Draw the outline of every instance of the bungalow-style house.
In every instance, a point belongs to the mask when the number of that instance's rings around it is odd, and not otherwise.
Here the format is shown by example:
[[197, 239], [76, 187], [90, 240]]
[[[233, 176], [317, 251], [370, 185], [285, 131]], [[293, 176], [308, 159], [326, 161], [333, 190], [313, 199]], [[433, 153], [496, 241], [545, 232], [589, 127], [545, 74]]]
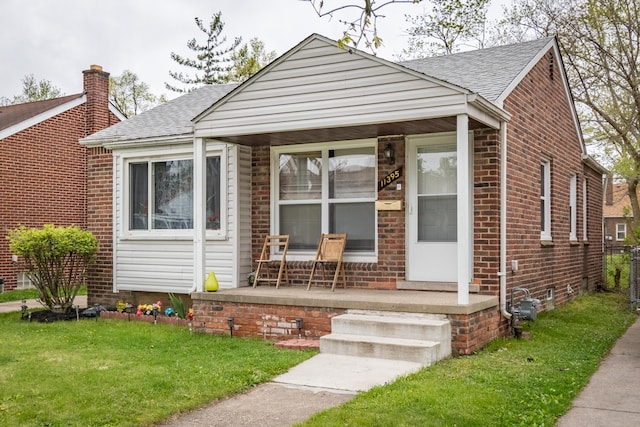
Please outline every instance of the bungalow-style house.
[[[601, 282], [602, 200], [602, 169], [587, 154], [556, 40], [552, 38], [396, 64], [354, 49], [341, 49], [335, 41], [313, 34], [240, 85], [204, 87], [81, 140], [92, 152], [88, 188], [101, 188], [105, 196], [89, 201], [95, 227], [113, 232], [101, 247], [105, 261], [91, 274], [89, 303], [125, 301], [145, 304], [168, 292], [190, 294], [196, 330], [207, 332], [276, 338], [292, 335], [319, 336], [331, 333], [331, 318], [356, 308], [427, 313], [446, 317], [450, 323], [453, 352], [466, 355], [509, 330], [512, 300], [522, 298], [521, 287], [543, 303], [537, 310], [550, 309]], [[326, 290], [306, 286], [321, 233], [348, 233], [345, 253], [346, 289]], [[287, 255], [289, 285], [248, 287], [247, 277], [254, 269], [266, 234], [286, 234], [291, 237]], [[213, 270], [222, 290], [204, 293], [205, 276]]]
[[608, 183], [603, 210], [604, 230], [605, 239], [607, 246], [622, 246], [628, 243], [626, 238], [633, 231], [629, 228], [628, 217], [632, 215], [630, 201], [628, 193], [628, 187], [626, 183], [618, 183], [608, 179]]
[[[109, 73], [102, 71], [102, 67], [93, 64], [88, 70], [83, 71], [84, 90], [80, 93], [47, 100], [0, 107], [0, 165], [2, 185], [0, 189], [0, 228], [4, 233], [19, 226], [38, 227], [50, 223], [60, 226], [77, 225], [83, 228], [87, 226], [87, 197], [95, 197], [95, 188], [87, 192], [87, 148], [78, 145], [78, 140], [121, 121], [124, 117], [108, 100]], [[4, 290], [31, 286], [29, 281], [12, 255], [7, 238], [0, 238], [0, 275], [4, 282]]]

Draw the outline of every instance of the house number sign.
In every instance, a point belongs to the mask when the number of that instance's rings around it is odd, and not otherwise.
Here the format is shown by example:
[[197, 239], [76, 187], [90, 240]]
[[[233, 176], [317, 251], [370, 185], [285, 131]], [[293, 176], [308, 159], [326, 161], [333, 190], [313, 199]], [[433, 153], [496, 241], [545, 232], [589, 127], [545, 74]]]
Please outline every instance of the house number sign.
[[402, 173], [403, 171], [401, 166], [400, 168], [388, 174], [378, 182], [378, 191], [382, 190], [384, 188], [393, 182], [402, 177]]

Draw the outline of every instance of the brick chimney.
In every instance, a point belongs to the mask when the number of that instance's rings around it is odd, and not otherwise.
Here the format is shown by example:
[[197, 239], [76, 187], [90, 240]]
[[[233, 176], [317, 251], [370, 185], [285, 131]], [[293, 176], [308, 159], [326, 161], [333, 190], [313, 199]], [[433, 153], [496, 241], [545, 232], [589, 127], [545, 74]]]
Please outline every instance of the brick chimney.
[[84, 89], [87, 98], [86, 109], [86, 135], [92, 134], [107, 127], [111, 124], [109, 109], [109, 73], [103, 71], [101, 66], [92, 64], [88, 70], [83, 71]]

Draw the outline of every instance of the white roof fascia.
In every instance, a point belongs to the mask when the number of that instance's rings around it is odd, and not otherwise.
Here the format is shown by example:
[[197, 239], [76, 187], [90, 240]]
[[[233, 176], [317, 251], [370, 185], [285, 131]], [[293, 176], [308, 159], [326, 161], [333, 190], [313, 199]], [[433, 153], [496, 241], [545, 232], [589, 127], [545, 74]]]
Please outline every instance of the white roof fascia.
[[606, 175], [610, 174], [610, 171], [608, 170], [594, 159], [594, 158], [586, 154], [582, 154], [582, 159], [585, 164], [590, 167], [596, 171], [601, 173], [602, 175]]
[[478, 94], [469, 94], [467, 97], [468, 113], [470, 117], [495, 129], [499, 129], [501, 122], [508, 122], [512, 116], [505, 111], [488, 101]]
[[124, 140], [113, 142], [102, 142], [104, 143], [94, 145], [93, 143], [89, 146], [102, 146], [108, 149], [114, 150], [126, 148], [126, 149], [130, 148], [153, 147], [164, 146], [178, 144], [192, 143], [194, 138], [194, 134], [177, 135], [173, 135], [165, 137], [158, 137], [136, 140]]
[[128, 119], [110, 100], [109, 103], [109, 111], [115, 115], [120, 121], [124, 121]]
[[86, 94], [81, 97], [79, 97], [32, 117], [20, 122], [1, 131], [0, 132], [0, 140], [7, 138], [15, 134], [45, 121], [57, 115], [67, 111], [86, 102]]

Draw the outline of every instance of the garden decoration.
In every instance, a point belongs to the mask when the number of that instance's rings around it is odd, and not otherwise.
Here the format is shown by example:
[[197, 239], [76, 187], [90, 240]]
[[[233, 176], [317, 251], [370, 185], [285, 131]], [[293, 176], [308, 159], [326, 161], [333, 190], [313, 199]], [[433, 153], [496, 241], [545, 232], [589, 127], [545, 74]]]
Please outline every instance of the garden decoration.
[[205, 290], [209, 292], [214, 292], [218, 290], [219, 288], [218, 280], [217, 279], [214, 272], [210, 272], [205, 282]]

